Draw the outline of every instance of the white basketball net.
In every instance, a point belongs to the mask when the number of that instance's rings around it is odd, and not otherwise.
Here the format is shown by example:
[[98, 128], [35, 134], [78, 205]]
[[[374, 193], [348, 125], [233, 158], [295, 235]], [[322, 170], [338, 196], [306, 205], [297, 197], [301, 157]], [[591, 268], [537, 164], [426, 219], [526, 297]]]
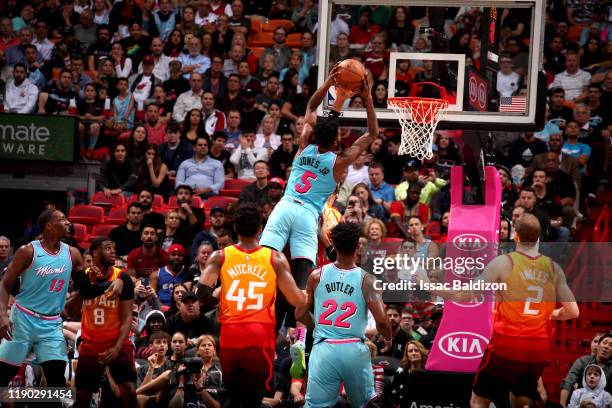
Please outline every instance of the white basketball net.
[[401, 142], [399, 150], [400, 155], [409, 155], [417, 158], [421, 160], [424, 158], [429, 159], [433, 156], [432, 149], [434, 134], [438, 123], [443, 117], [448, 104], [446, 100], [426, 98], [399, 97], [388, 99], [388, 104], [394, 111], [398, 117], [402, 128], [402, 133]]

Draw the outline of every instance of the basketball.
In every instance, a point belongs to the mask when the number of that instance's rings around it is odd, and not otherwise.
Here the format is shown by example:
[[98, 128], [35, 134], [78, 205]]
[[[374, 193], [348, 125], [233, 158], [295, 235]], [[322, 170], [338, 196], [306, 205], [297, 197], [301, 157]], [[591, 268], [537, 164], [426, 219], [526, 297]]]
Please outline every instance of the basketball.
[[339, 63], [340, 70], [336, 78], [336, 84], [340, 87], [351, 90], [356, 90], [360, 88], [365, 77], [366, 73], [364, 66], [359, 61], [352, 59], [348, 59]]

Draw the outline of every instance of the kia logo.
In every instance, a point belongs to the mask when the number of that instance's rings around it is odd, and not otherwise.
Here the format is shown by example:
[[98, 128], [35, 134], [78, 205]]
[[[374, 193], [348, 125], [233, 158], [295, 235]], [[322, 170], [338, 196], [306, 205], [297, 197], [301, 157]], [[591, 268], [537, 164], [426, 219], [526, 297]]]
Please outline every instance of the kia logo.
[[487, 246], [486, 239], [482, 236], [478, 234], [466, 233], [454, 237], [452, 242], [455, 248], [459, 250], [472, 251], [476, 251], [481, 250]]
[[438, 342], [438, 346], [443, 353], [451, 357], [459, 359], [476, 359], [481, 358], [489, 341], [486, 337], [472, 332], [454, 332], [444, 335]]

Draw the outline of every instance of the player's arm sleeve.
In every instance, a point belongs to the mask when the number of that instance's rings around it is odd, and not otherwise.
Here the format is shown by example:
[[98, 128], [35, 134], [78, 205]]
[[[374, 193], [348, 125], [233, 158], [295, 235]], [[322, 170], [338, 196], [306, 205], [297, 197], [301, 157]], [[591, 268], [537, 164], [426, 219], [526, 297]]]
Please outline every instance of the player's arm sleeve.
[[134, 294], [135, 287], [134, 283], [128, 273], [122, 272], [119, 277], [123, 282], [123, 288], [122, 292], [120, 296], [120, 300], [133, 300], [135, 295]]
[[74, 289], [78, 291], [84, 299], [89, 299], [97, 297], [101, 295], [110, 287], [111, 283], [107, 282], [99, 283], [98, 282], [94, 283], [91, 282], [83, 270], [73, 271], [71, 277], [72, 277]]

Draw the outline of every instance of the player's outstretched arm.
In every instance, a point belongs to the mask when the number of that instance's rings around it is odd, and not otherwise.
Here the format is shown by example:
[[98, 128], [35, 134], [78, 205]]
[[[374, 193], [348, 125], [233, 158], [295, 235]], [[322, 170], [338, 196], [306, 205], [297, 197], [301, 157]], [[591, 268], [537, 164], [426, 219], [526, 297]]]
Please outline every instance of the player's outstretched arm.
[[32, 263], [33, 251], [32, 245], [28, 244], [21, 247], [15, 252], [14, 257], [7, 269], [0, 283], [0, 340], [3, 339], [12, 340], [12, 323], [9, 318], [7, 309], [11, 290], [19, 277], [27, 268]]
[[110, 348], [98, 355], [99, 361], [102, 365], [108, 364], [116, 358], [122, 346], [125, 342], [130, 332], [132, 320], [132, 316], [134, 297], [134, 284], [130, 276], [126, 273], [122, 273], [119, 279], [123, 280], [123, 288], [119, 299], [120, 301], [120, 328], [119, 335], [113, 347]]
[[213, 291], [218, 280], [223, 260], [223, 254], [222, 250], [216, 250], [210, 257], [207, 262], [205, 269], [201, 275], [198, 282], [196, 294], [201, 305], [205, 307], [208, 307], [213, 304]]
[[123, 286], [123, 281], [118, 279], [111, 283], [105, 282], [92, 282], [93, 277], [90, 279], [84, 271], [84, 264], [82, 256], [78, 248], [70, 247], [70, 251], [73, 267], [71, 277], [73, 281], [73, 286], [75, 290], [79, 292], [84, 299], [89, 299], [97, 297], [104, 294], [111, 300], [118, 298], [122, 292]]
[[368, 148], [378, 135], [378, 125], [377, 118], [371, 94], [372, 82], [367, 76], [360, 90], [360, 94], [364, 100], [367, 116], [368, 131], [354, 142], [352, 146], [345, 150], [340, 157], [339, 156], [334, 167], [334, 175], [337, 181], [345, 169], [358, 158], [360, 154]]
[[554, 310], [551, 316], [551, 320], [567, 320], [577, 318], [579, 315], [579, 309], [573, 294], [567, 283], [566, 277], [561, 267], [554, 261], [553, 265], [557, 280], [557, 285], [556, 289], [557, 297], [557, 301], [563, 305], [559, 308]]
[[374, 284], [375, 278], [373, 274], [366, 273], [363, 278], [362, 283], [362, 289], [366, 303], [375, 320], [378, 333], [382, 336], [385, 342], [385, 347], [390, 347], [393, 335], [392, 334], [392, 329], [384, 309], [384, 304], [381, 291], [375, 289]]
[[277, 286], [290, 304], [296, 308], [300, 306], [306, 301], [306, 297], [303, 291], [299, 289], [291, 273], [290, 267], [285, 255], [280, 252], [273, 250], [272, 262], [277, 276]]
[[310, 328], [315, 326], [313, 315], [311, 311], [313, 310], [314, 292], [317, 286], [320, 281], [320, 268], [311, 273], [308, 279], [306, 287], [306, 301], [295, 309], [295, 318]]

